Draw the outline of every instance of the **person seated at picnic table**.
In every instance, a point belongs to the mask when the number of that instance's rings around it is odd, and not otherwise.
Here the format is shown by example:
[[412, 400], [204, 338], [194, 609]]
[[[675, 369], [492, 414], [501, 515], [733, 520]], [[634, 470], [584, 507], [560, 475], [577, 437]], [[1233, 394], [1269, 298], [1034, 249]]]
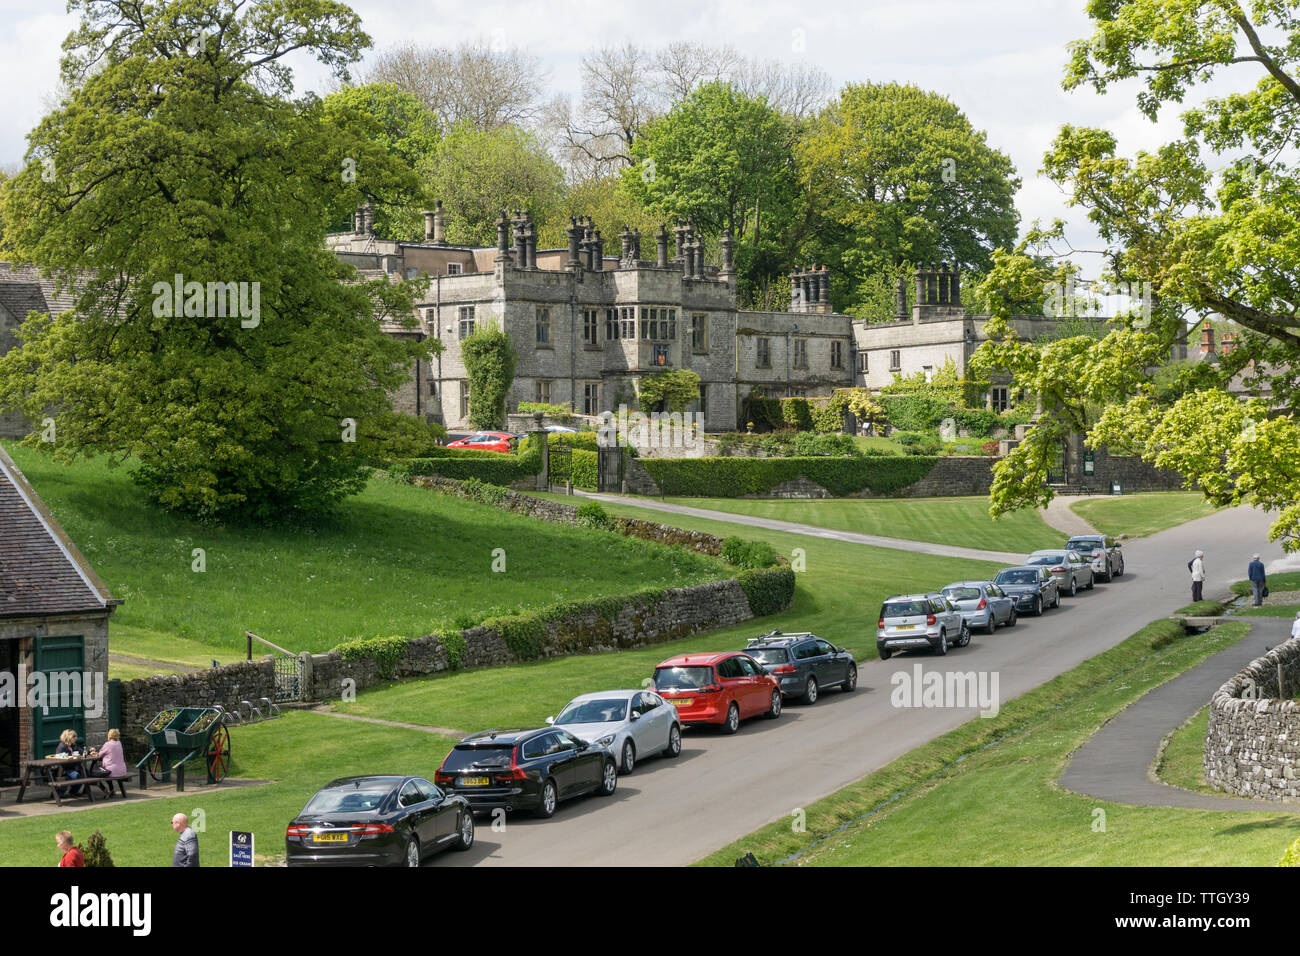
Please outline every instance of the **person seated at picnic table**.
[[[77, 747], [77, 735], [74, 729], [66, 729], [60, 735], [60, 742], [56, 750], [56, 756], [70, 755], [78, 752]], [[82, 777], [80, 765], [64, 767], [61, 772], [68, 779], [78, 779]], [[80, 796], [85, 791], [82, 786], [69, 788], [69, 792], [75, 796]]]
[[[102, 758], [101, 763], [91, 767], [89, 774], [93, 777], [118, 777], [127, 776], [127, 771], [120, 736], [120, 731], [116, 728], [108, 730], [107, 741], [97, 750], [91, 749], [91, 757], [98, 756]], [[110, 783], [108, 791], [112, 792]]]

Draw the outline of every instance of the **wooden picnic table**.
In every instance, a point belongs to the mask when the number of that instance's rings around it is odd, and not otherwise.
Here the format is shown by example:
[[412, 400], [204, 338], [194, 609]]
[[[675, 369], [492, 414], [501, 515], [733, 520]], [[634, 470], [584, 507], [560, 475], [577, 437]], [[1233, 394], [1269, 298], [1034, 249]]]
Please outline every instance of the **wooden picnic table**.
[[[22, 761], [23, 775], [16, 802], [21, 803], [35, 773], [39, 774], [41, 781], [50, 788], [58, 805], [62, 806], [61, 791], [70, 786], [85, 785], [84, 793], [92, 803], [94, 799], [93, 786], [110, 778], [90, 776], [90, 770], [102, 761], [102, 755], [91, 756], [87, 754], [76, 756], [37, 759]], [[72, 767], [78, 768], [82, 777], [71, 781], [58, 771]]]

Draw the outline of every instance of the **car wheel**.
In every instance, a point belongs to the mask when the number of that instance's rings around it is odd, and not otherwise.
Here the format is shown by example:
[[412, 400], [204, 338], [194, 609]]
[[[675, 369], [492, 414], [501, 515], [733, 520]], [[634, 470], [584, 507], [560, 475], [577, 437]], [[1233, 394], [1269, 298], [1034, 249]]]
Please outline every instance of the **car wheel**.
[[1112, 565], [1107, 560], [1106, 569], [1106, 574], [1103, 580], [1106, 583], [1110, 583], [1115, 576], [1115, 571]]
[[674, 723], [670, 729], [667, 748], [662, 753], [668, 757], [677, 757], [681, 752], [681, 733], [679, 725]]
[[1070, 595], [1073, 599], [1077, 594], [1077, 580], [1072, 574], [1071, 578]]
[[855, 691], [858, 677], [857, 669], [855, 664], [850, 664], [847, 675], [841, 687], [842, 691], [847, 692]]
[[404, 850], [404, 866], [409, 867], [419, 867], [421, 862], [421, 853], [418, 839], [414, 836], [408, 837]]
[[809, 677], [805, 687], [804, 702], [809, 705], [815, 704], [818, 698], [818, 687], [815, 677]]
[[996, 614], [990, 607], [988, 622], [986, 630], [986, 633], [990, 635], [994, 634], [996, 629]]
[[635, 765], [635, 747], [631, 740], [626, 740], [623, 746], [621, 758], [620, 773], [629, 774], [633, 772]]
[[945, 632], [941, 630], [940, 641], [939, 647], [937, 649], [936, 653], [940, 656], [946, 655], [948, 650], [948, 645]]
[[958, 646], [961, 647], [965, 647], [969, 645], [971, 638], [971, 631], [968, 625], [963, 621], [959, 637]]
[[776, 719], [780, 715], [782, 707], [782, 696], [780, 690], [773, 690], [769, 710], [765, 715], [768, 719]]
[[1060, 591], [1059, 586], [1055, 594], [1054, 599], [1052, 606], [1054, 608], [1059, 608], [1061, 599]]
[[1086, 590], [1092, 590], [1095, 586], [1096, 581], [1095, 580], [1096, 577], [1094, 573], [1090, 571], [1089, 581], [1086, 587]]
[[892, 651], [888, 649], [878, 649], [878, 656], [881, 661], [886, 661], [890, 659], [892, 655]]
[[1041, 616], [1044, 611], [1044, 604], [1040, 595], [1035, 600], [1032, 612], [1034, 616]]
[[475, 835], [475, 826], [472, 813], [462, 811], [458, 827], [458, 838], [454, 848], [461, 851], [469, 850], [473, 844]]
[[599, 795], [604, 796], [611, 796], [616, 790], [618, 774], [618, 769], [613, 760], [607, 760], [604, 767], [601, 784], [598, 790]]
[[737, 704], [733, 702], [729, 706], [723, 726], [722, 731], [725, 734], [734, 734], [738, 731], [740, 722], [739, 709]]
[[542, 790], [538, 807], [534, 811], [535, 815], [544, 819], [549, 818], [554, 814], [557, 803], [557, 790], [554, 780], [548, 779], [543, 784]]
[[1125, 572], [1125, 566], [1123, 560], [1121, 559], [1119, 566], [1116, 572], [1116, 576], [1122, 576]]
[[1018, 616], [1015, 608], [1013, 607], [1006, 625], [1008, 627], [1016, 627]]

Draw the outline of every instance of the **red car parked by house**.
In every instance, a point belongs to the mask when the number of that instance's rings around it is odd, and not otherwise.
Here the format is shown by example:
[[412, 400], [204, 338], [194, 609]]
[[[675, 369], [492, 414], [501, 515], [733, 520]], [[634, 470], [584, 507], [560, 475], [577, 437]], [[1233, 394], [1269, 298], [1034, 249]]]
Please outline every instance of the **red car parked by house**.
[[660, 696], [677, 708], [682, 725], [703, 724], [720, 724], [724, 733], [733, 734], [738, 730], [741, 720], [760, 715], [775, 719], [781, 713], [782, 697], [778, 681], [766, 672], [762, 665], [743, 652], [681, 654], [657, 665], [654, 676], [655, 687]]
[[500, 432], [479, 432], [450, 443], [445, 447], [478, 450], [482, 450], [506, 453], [512, 452], [518, 439], [515, 434]]

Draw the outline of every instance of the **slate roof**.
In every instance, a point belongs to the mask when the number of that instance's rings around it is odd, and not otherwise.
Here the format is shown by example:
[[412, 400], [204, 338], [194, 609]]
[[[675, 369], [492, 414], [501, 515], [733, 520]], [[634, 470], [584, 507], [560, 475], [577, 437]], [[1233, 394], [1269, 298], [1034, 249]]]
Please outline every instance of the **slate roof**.
[[[50, 312], [55, 315], [75, 308], [75, 296], [71, 290], [60, 290], [58, 282], [54, 279], [44, 276], [38, 268], [32, 266], [18, 265], [0, 261], [0, 302], [21, 321], [26, 319], [28, 311]], [[16, 308], [7, 300], [12, 297]]]
[[0, 618], [43, 616], [93, 612], [109, 612], [121, 602], [110, 595], [105, 585], [51, 514], [7, 453], [0, 446]]

